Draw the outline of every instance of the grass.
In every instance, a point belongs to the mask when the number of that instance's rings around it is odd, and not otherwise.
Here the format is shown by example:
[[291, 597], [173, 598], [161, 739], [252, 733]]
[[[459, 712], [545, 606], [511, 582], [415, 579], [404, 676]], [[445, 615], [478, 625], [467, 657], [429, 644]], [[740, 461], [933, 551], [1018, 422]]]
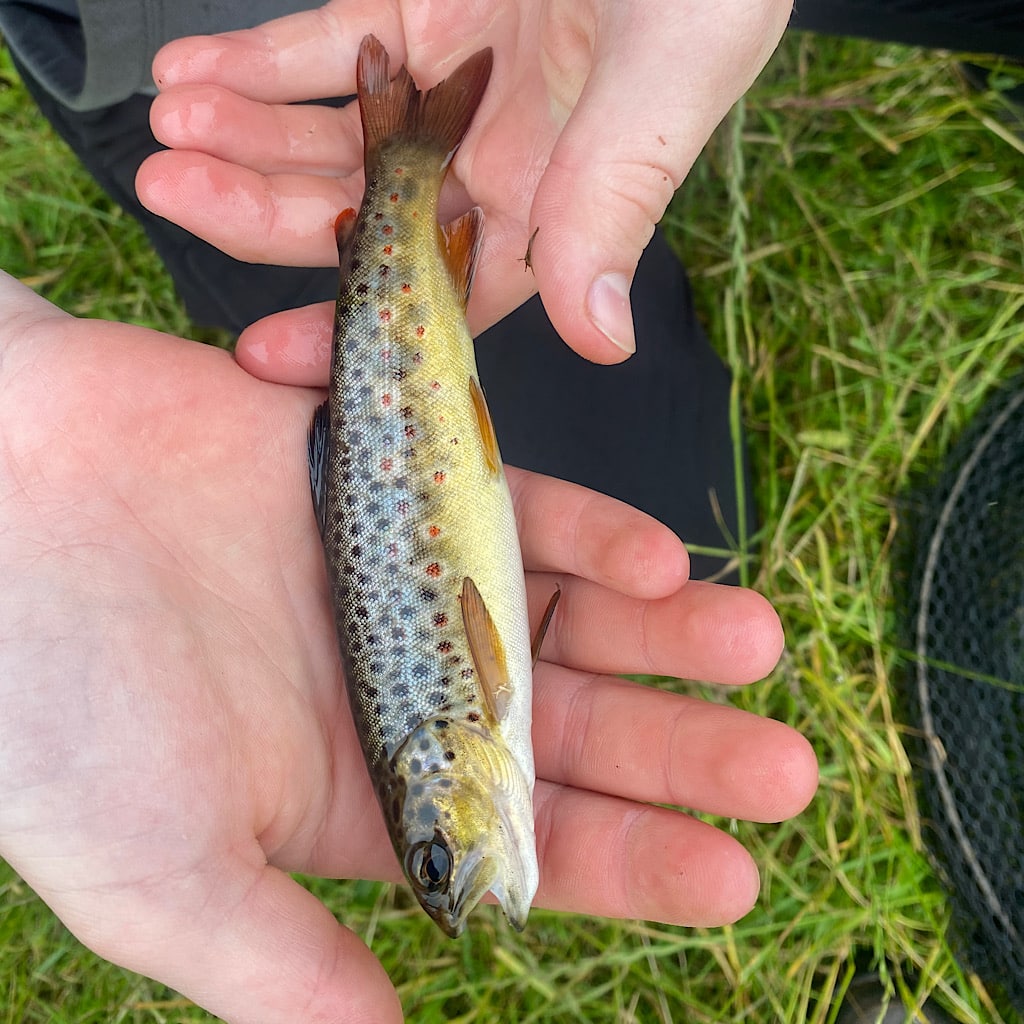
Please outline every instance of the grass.
[[[820, 794], [803, 816], [779, 827], [728, 823], [763, 867], [764, 892], [756, 910], [731, 928], [703, 931], [535, 912], [524, 936], [514, 936], [486, 909], [460, 943], [444, 941], [401, 889], [309, 880], [309, 886], [372, 945], [397, 984], [408, 1013], [416, 1021], [834, 1022], [837, 1002], [859, 965], [872, 962], [909, 1006], [932, 998], [961, 1022], [1019, 1023], [994, 992], [954, 960], [946, 899], [922, 843], [923, 829], [891, 685], [899, 669], [891, 594], [896, 498], [918, 467], [938, 456], [969, 419], [988, 390], [1023, 362], [1024, 290], [1020, 168], [1024, 147], [999, 96], [971, 94], [959, 81], [954, 60], [930, 52], [794, 35], [709, 146], [665, 217], [665, 228], [693, 275], [699, 306], [735, 375], [735, 416], [747, 432], [762, 530], [744, 544], [744, 573], [779, 608], [788, 634], [788, 650], [773, 677], [733, 699], [750, 709], [788, 721], [812, 739], [823, 767]], [[130, 320], [185, 334], [190, 331], [162, 270], [133, 223], [109, 204], [40, 123], [5, 63], [0, 66], [0, 264], [73, 312]], [[104, 963], [76, 944], [18, 878], [0, 864], [0, 1022], [150, 1022], [211, 1020], [171, 991]]]

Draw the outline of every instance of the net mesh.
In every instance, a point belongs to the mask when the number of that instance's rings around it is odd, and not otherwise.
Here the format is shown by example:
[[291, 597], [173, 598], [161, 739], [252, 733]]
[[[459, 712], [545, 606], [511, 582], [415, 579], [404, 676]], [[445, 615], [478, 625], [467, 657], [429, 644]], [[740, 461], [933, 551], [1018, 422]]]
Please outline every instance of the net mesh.
[[947, 458], [938, 483], [917, 493], [909, 505], [904, 543], [908, 548], [904, 601], [905, 645], [914, 653], [904, 683], [912, 735], [908, 743], [919, 777], [929, 843], [945, 874], [952, 902], [954, 934], [964, 958], [978, 974], [1003, 992], [1018, 1011], [1024, 1012], [1024, 379], [991, 398]]

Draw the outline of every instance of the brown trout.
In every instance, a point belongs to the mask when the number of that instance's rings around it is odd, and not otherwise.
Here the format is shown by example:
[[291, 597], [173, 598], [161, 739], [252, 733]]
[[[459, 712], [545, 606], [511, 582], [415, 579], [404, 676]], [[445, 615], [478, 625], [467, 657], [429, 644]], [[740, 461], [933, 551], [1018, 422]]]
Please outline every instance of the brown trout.
[[438, 197], [447, 168], [469, 125], [490, 77], [492, 51], [479, 51], [436, 87], [421, 94], [403, 66], [391, 81], [388, 56], [380, 41], [368, 35], [358, 51], [357, 90], [364, 135], [366, 185], [360, 211], [346, 210], [336, 221], [341, 274], [335, 319], [329, 398], [317, 411], [310, 431], [309, 454], [312, 493], [323, 542], [342, 660], [355, 722], [395, 851], [420, 904], [449, 936], [457, 936], [480, 897], [492, 890], [513, 927], [523, 928], [538, 882], [532, 804], [534, 772], [531, 738], [532, 663], [523, 569], [513, 510], [493, 429], [479, 382], [465, 311], [482, 236], [482, 212], [477, 208], [442, 228], [437, 221]]

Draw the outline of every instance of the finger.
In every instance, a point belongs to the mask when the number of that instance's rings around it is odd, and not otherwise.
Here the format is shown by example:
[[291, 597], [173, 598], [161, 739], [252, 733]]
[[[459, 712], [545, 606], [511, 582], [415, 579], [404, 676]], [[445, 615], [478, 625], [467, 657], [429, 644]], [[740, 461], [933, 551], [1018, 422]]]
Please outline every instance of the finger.
[[187, 37], [173, 41], [158, 51], [153, 63], [154, 80], [161, 89], [183, 84], [214, 83], [261, 102], [282, 103], [353, 94], [355, 90], [355, 66], [358, 47], [365, 34], [374, 33], [389, 52], [395, 70], [406, 59], [404, 40], [395, 4], [383, 7], [377, 2], [347, 3], [342, 17], [331, 4], [274, 20], [255, 28], [212, 36]]
[[[525, 566], [530, 571], [567, 573], [633, 597], [650, 599], [674, 594], [688, 578], [689, 562], [684, 545], [665, 525], [627, 504], [584, 487], [558, 479], [508, 467], [508, 479], [516, 511]], [[554, 581], [544, 581], [549, 595]]]
[[749, 855], [736, 840], [713, 827], [676, 812], [559, 786], [538, 785], [536, 801], [538, 848], [541, 864], [541, 882], [536, 904], [544, 907], [617, 918], [634, 918], [690, 926], [716, 927], [739, 919], [754, 906], [759, 889], [758, 871]]
[[[691, 580], [670, 596], [650, 601], [639, 600], [583, 579], [561, 579], [562, 595], [543, 648], [541, 659], [589, 672], [661, 675], [728, 684], [746, 684], [765, 677], [776, 665], [785, 642], [778, 615], [767, 600], [751, 590]], [[532, 606], [542, 606], [555, 585], [555, 578], [536, 575], [527, 580]]]
[[263, 174], [303, 173], [341, 177], [361, 169], [364, 157], [357, 109], [341, 110], [313, 105], [270, 105], [250, 100], [218, 86], [181, 86], [161, 93], [154, 99], [150, 112], [150, 124], [157, 140], [169, 147], [200, 152]]
[[592, 676], [554, 665], [542, 665], [536, 676], [534, 732], [538, 772], [545, 780], [649, 803], [667, 803], [727, 817], [772, 823], [787, 819], [805, 808], [817, 789], [817, 762], [807, 739], [789, 726], [733, 707], [690, 698], [608, 676]]
[[239, 857], [178, 878], [174, 886], [157, 886], [105, 899], [103, 910], [68, 922], [84, 941], [105, 958], [167, 983], [222, 1019], [238, 1024], [289, 1024], [294, 1020], [399, 1021], [403, 1018], [397, 996], [381, 965], [355, 934], [340, 926], [320, 901], [279, 869]]
[[236, 344], [235, 357], [239, 364], [251, 374], [261, 379], [278, 383], [310, 387], [324, 387], [328, 384], [331, 353], [334, 302], [327, 302], [274, 314], [253, 323], [240, 334]]
[[[602, 364], [622, 361], [636, 348], [629, 291], [639, 257], [669, 201], [717, 124], [766, 60], [786, 23], [776, 17], [770, 31], [753, 15], [739, 32], [727, 19], [704, 19], [694, 26], [691, 9], [662, 4], [646, 6], [607, 4], [598, 29], [591, 72], [553, 151], [534, 198], [530, 228], [537, 231], [531, 255], [545, 307], [556, 330], [579, 353]], [[679, 54], [678, 75], [666, 75], [667, 61], [652, 59], [654, 38], [659, 52]], [[728, 62], [701, 57], [729, 52]], [[749, 76], [733, 70], [750, 66]], [[700, 52], [691, 40], [700, 38]]]
[[334, 223], [339, 211], [359, 204], [364, 184], [361, 173], [345, 179], [287, 174], [266, 176], [204, 154], [171, 150], [157, 153], [144, 160], [135, 177], [139, 199], [148, 210], [168, 219], [241, 261], [260, 263], [267, 262], [287, 266], [327, 266], [338, 265]]

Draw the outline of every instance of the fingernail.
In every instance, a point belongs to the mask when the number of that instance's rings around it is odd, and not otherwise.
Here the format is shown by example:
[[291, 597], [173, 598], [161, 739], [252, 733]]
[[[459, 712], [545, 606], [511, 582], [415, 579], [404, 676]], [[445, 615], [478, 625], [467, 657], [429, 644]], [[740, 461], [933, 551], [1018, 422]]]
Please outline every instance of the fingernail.
[[634, 354], [636, 348], [634, 328], [629, 298], [630, 283], [624, 274], [611, 272], [601, 275], [594, 280], [587, 294], [587, 309], [593, 323], [615, 346], [628, 355]]

